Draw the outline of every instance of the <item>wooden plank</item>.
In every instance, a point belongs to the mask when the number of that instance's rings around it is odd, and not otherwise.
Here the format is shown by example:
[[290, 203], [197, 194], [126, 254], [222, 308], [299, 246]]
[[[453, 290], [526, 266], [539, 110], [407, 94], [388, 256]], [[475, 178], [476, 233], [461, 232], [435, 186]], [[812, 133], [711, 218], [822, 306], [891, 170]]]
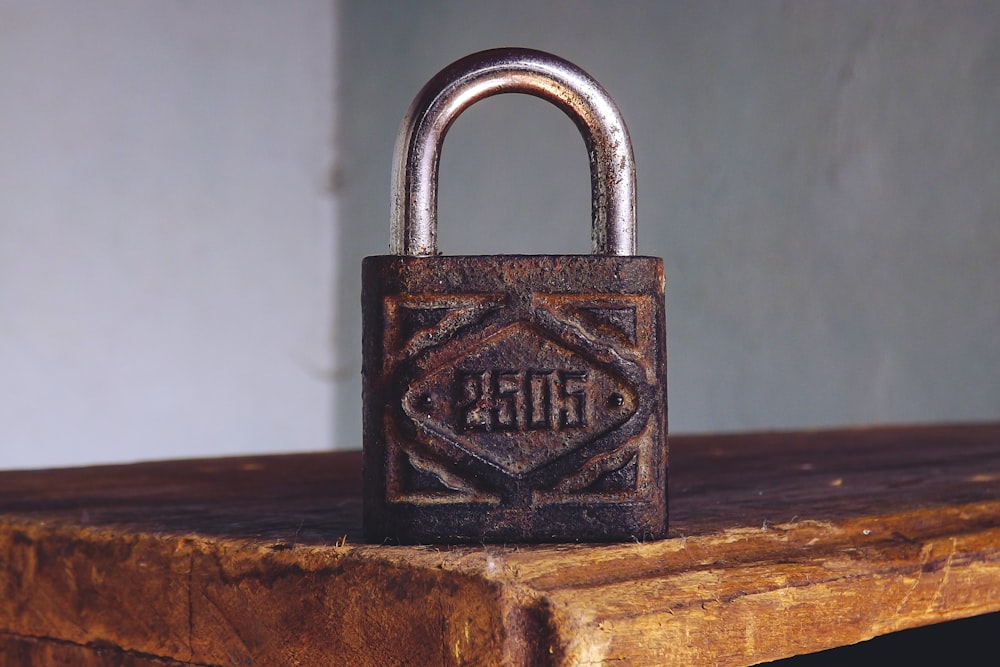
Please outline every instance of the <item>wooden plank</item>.
[[116, 647], [104, 646], [84, 646], [58, 641], [8, 635], [0, 633], [0, 667], [22, 667], [35, 665], [51, 667], [61, 666], [70, 667], [183, 667], [184, 663], [123, 651]]
[[1000, 610], [1000, 424], [677, 437], [671, 439], [671, 539], [643, 544], [444, 547], [397, 547], [361, 544], [358, 452], [160, 462], [78, 469], [0, 472], [0, 633], [105, 647], [193, 664], [528, 665], [623, 664], [744, 665], [855, 642], [899, 629]]

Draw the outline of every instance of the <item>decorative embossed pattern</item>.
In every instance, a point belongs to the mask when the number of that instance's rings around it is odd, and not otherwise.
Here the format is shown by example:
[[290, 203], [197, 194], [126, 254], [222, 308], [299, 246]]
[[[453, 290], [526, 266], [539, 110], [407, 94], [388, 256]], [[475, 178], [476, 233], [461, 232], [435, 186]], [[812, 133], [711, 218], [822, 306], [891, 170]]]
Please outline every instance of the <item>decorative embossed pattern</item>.
[[666, 422], [662, 267], [654, 257], [537, 257], [367, 258], [365, 268], [365, 424], [366, 524], [371, 538], [407, 541], [534, 540], [567, 539], [597, 540], [660, 536], [666, 527]]
[[493, 333], [479, 349], [464, 352], [458, 359], [445, 362], [428, 375], [415, 380], [403, 396], [403, 411], [418, 425], [418, 440], [440, 439], [453, 442], [513, 476], [521, 477], [624, 423], [637, 409], [637, 394], [625, 379], [561, 344], [543, 331], [521, 321]]

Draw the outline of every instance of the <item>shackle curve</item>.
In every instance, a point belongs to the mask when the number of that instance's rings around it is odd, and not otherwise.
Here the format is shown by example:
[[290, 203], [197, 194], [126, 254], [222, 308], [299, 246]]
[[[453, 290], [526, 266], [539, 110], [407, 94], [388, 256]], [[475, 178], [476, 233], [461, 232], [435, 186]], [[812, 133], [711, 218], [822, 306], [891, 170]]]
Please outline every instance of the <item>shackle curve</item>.
[[537, 96], [557, 106], [571, 118], [583, 136], [590, 159], [592, 203], [592, 239], [593, 255], [634, 255], [636, 250], [635, 163], [628, 130], [617, 106], [600, 84], [580, 68], [556, 56], [540, 51], [521, 48], [502, 48], [479, 52], [458, 60], [434, 76], [417, 95], [405, 116], [396, 140], [393, 169], [390, 253], [399, 255], [430, 256], [437, 254], [437, 185], [442, 142], [450, 126], [462, 111], [481, 99], [502, 93], [515, 92]]

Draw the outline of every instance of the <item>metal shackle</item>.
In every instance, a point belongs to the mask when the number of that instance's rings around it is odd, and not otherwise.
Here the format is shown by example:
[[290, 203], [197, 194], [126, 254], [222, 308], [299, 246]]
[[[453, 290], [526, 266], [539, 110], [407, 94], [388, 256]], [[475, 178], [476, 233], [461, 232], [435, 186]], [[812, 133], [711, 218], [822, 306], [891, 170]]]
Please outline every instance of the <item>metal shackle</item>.
[[390, 254], [430, 257], [437, 254], [437, 186], [442, 142], [450, 126], [462, 111], [483, 98], [509, 92], [530, 94], [548, 101], [564, 111], [574, 122], [583, 136], [590, 158], [592, 202], [592, 233], [593, 255], [634, 255], [636, 250], [635, 163], [628, 130], [617, 106], [600, 84], [584, 71], [566, 60], [541, 51], [519, 48], [500, 48], [472, 54], [448, 66], [427, 83], [413, 101], [402, 123], [395, 146], [392, 192], [393, 203]]

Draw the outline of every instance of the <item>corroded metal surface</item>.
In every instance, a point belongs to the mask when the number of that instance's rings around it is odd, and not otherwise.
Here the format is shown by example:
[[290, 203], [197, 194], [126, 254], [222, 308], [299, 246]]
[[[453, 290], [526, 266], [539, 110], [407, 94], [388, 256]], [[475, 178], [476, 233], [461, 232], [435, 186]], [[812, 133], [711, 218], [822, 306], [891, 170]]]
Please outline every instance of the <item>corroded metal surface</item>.
[[[419, 93], [405, 116], [396, 146], [390, 256], [365, 258], [363, 269], [364, 516], [368, 538], [403, 542], [594, 541], [664, 537], [667, 529], [666, 366], [662, 259], [634, 256], [636, 242], [634, 161], [627, 128], [614, 102], [597, 82], [576, 66], [549, 54], [525, 49], [495, 49], [463, 58], [440, 72]], [[538, 95], [563, 110], [579, 128], [591, 156], [593, 256], [437, 256], [437, 177], [442, 138], [458, 114], [479, 99], [507, 91]]]
[[666, 531], [667, 424], [662, 261], [658, 258], [593, 256], [447, 256], [428, 258], [384, 256], [365, 258], [363, 272], [365, 527], [369, 539], [408, 542], [492, 541], [593, 541], [663, 537]]

